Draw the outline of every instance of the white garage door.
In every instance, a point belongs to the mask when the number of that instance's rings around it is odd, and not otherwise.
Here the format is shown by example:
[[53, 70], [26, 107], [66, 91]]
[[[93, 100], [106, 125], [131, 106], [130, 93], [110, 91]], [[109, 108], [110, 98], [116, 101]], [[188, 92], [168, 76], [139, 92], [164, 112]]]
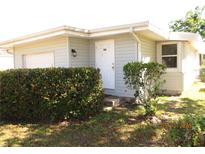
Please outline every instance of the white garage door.
[[24, 64], [25, 67], [28, 68], [41, 68], [54, 67], [54, 56], [53, 52], [46, 52], [48, 53], [33, 54], [25, 55]]

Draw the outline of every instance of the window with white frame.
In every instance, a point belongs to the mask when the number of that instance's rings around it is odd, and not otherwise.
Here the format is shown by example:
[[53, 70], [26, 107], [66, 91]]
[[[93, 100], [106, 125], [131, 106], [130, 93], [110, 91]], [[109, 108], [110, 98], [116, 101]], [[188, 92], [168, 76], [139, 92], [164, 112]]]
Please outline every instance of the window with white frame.
[[162, 64], [163, 64], [168, 68], [177, 68], [177, 44], [163, 44], [162, 47]]

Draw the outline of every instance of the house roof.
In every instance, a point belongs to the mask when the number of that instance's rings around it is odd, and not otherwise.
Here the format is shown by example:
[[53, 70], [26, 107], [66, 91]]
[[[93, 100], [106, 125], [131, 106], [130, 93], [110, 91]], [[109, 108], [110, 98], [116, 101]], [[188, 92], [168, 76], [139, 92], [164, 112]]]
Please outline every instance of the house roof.
[[192, 46], [193, 47], [198, 50], [199, 53], [204, 54], [205, 54], [205, 43], [200, 35], [195, 33], [183, 32], [171, 32], [169, 36], [169, 39], [172, 40], [176, 40], [189, 41]]
[[205, 52], [204, 42], [202, 46], [202, 40], [200, 36], [200, 35], [192, 33], [166, 32], [152, 24], [148, 21], [144, 21], [146, 22], [141, 22], [116, 26], [95, 29], [89, 30], [68, 26], [63, 26], [31, 34], [1, 42], [0, 43], [0, 48], [8, 49], [13, 47], [19, 45], [40, 40], [46, 39], [58, 36], [62, 36], [79, 37], [83, 38], [92, 39], [99, 37], [121, 34], [132, 32], [136, 32], [138, 34], [143, 35], [157, 41], [172, 40], [176, 40], [189, 41], [193, 46], [195, 49]]

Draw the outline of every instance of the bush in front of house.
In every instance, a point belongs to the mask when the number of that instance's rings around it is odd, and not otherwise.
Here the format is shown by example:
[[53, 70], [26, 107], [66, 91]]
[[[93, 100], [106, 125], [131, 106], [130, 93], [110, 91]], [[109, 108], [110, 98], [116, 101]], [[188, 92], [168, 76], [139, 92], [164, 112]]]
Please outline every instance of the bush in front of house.
[[169, 129], [167, 134], [169, 139], [170, 139], [172, 144], [175, 146], [186, 146], [184, 147], [191, 146], [205, 146], [205, 116], [203, 115], [187, 115], [175, 122], [173, 122], [172, 127]]
[[160, 86], [165, 82], [160, 79], [161, 75], [165, 73], [165, 67], [164, 65], [153, 62], [146, 63], [138, 62], [130, 62], [123, 67], [125, 84], [130, 88], [135, 90], [135, 92], [134, 96], [138, 102], [142, 104], [144, 106], [146, 113], [146, 115], [154, 115], [156, 111], [156, 105], [158, 101], [156, 98], [158, 92], [160, 87]]
[[199, 77], [202, 82], [205, 82], [205, 68], [201, 68], [200, 70], [200, 74]]
[[47, 122], [56, 121], [75, 118], [76, 119], [83, 119], [93, 115], [99, 112], [102, 108], [103, 92], [101, 80], [100, 73], [98, 69], [90, 68], [47, 68], [43, 69], [16, 69], [4, 71], [0, 72], [0, 120], [8, 121], [33, 122]]

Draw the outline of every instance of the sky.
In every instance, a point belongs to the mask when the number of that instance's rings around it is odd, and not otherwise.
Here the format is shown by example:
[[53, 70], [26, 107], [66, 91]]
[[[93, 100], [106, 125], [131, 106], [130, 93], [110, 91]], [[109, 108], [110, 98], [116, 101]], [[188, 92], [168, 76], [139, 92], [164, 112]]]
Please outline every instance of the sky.
[[44, 30], [64, 25], [72, 26], [85, 29], [102, 28], [102, 27], [119, 25], [123, 24], [134, 23], [142, 21], [150, 21], [157, 26], [163, 29], [168, 29], [168, 23], [173, 20], [184, 17], [187, 11], [191, 10], [197, 6], [201, 6], [205, 5], [205, 0], [0, 0], [0, 41], [3, 41], [9, 39]]

